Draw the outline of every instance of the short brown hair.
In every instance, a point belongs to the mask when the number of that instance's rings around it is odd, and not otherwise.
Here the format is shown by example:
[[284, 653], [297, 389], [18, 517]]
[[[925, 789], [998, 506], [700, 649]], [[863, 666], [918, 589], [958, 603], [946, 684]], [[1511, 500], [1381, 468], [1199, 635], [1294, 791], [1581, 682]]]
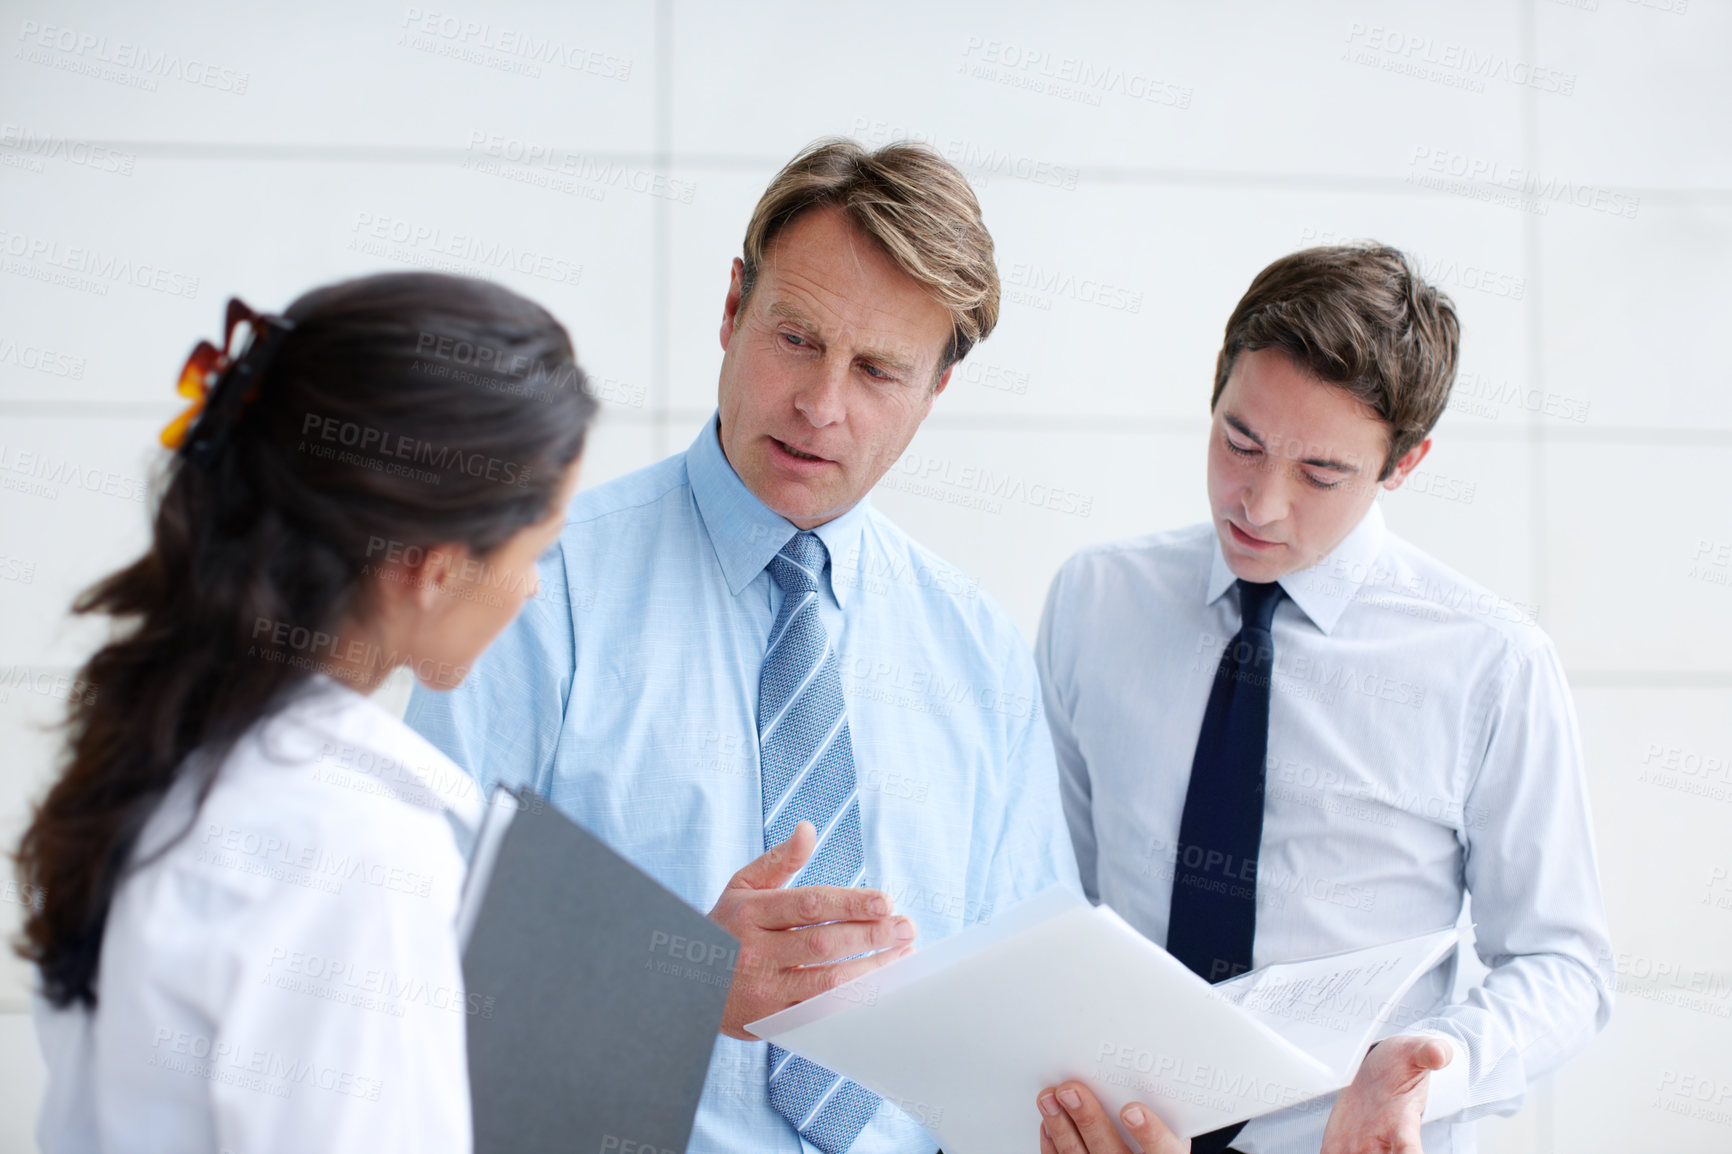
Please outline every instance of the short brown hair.
[[960, 361], [975, 344], [989, 335], [996, 323], [1001, 295], [992, 239], [984, 224], [977, 199], [962, 172], [927, 146], [905, 140], [891, 143], [869, 153], [853, 140], [836, 137], [816, 140], [783, 167], [764, 192], [748, 225], [743, 248], [742, 308], [749, 297], [769, 247], [779, 232], [807, 210], [834, 205], [842, 208], [853, 225], [878, 243], [903, 272], [922, 285], [953, 319], [953, 334], [939, 371]]
[[1400, 250], [1371, 242], [1305, 249], [1276, 260], [1257, 275], [1228, 321], [1217, 365], [1211, 410], [1218, 401], [1239, 353], [1275, 347], [1316, 378], [1343, 388], [1375, 412], [1388, 431], [1389, 449], [1378, 480], [1389, 477], [1399, 459], [1428, 435], [1447, 405], [1456, 367], [1460, 327], [1450, 298], [1425, 281]]

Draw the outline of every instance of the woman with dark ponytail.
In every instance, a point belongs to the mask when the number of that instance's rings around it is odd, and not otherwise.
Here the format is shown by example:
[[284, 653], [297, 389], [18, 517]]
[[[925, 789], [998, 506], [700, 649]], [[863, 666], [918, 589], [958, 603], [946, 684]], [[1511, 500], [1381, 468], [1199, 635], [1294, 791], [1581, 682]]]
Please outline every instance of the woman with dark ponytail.
[[429, 273], [353, 279], [305, 294], [277, 318], [231, 303], [224, 345], [197, 348], [180, 383], [193, 407], [164, 433], [169, 460], [146, 555], [82, 594], [75, 611], [115, 617], [116, 634], [83, 668], [62, 772], [38, 808], [17, 852], [19, 877], [31, 902], [19, 950], [39, 972], [37, 1026], [51, 1078], [38, 1133], [43, 1150], [279, 1151], [468, 1151], [471, 1142], [464, 1039], [468, 1012], [452, 925], [463, 866], [457, 839], [481, 811], [472, 779], [367, 696], [398, 665], [433, 689], [451, 688], [537, 589], [536, 561], [558, 536], [594, 405], [564, 329], [539, 306], [489, 283]]

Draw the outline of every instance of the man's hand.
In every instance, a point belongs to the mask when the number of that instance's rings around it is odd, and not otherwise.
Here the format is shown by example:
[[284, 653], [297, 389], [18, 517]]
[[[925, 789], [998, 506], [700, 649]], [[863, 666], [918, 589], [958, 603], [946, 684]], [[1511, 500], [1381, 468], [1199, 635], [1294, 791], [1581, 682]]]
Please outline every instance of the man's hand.
[[1367, 1055], [1351, 1085], [1341, 1091], [1331, 1111], [1324, 1134], [1321, 1154], [1423, 1154], [1420, 1138], [1420, 1120], [1426, 1104], [1430, 1071], [1448, 1066], [1452, 1056], [1451, 1046], [1435, 1037], [1397, 1036], [1378, 1043]]
[[[816, 845], [815, 826], [802, 820], [787, 841], [771, 849], [736, 873], [708, 916], [740, 940], [739, 953], [722, 1023], [722, 1033], [737, 1039], [758, 1040], [744, 1026], [882, 966], [912, 951], [917, 929], [909, 917], [892, 917], [890, 899], [880, 891], [826, 886], [781, 889], [805, 865]], [[863, 954], [871, 955], [842, 963], [834, 960]]]
[[[1036, 1100], [1041, 1114], [1041, 1154], [1129, 1154], [1129, 1150], [1108, 1116], [1086, 1085], [1074, 1080], [1041, 1091]], [[1175, 1135], [1143, 1104], [1133, 1102], [1120, 1111], [1120, 1119], [1139, 1145], [1143, 1154], [1188, 1154], [1192, 1143]]]

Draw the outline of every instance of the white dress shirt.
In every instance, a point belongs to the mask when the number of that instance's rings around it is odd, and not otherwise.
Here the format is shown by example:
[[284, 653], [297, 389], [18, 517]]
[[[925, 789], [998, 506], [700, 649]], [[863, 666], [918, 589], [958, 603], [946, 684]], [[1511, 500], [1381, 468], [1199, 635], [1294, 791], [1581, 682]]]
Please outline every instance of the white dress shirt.
[[[1450, 1004], [1455, 963], [1436, 969], [1409, 994], [1385, 1033], [1437, 1033], [1452, 1039], [1455, 1059], [1432, 1079], [1424, 1144], [1429, 1152], [1473, 1150], [1472, 1117], [1517, 1110], [1528, 1085], [1584, 1046], [1609, 1017], [1613, 978], [1573, 706], [1554, 647], [1520, 606], [1494, 596], [1391, 534], [1377, 505], [1322, 563], [1285, 578], [1272, 629], [1274, 650], [1253, 962], [1258, 966], [1382, 943], [1454, 924], [1469, 893], [1479, 955], [1492, 971], [1464, 1002]], [[1237, 593], [1211, 524], [1084, 549], [1063, 566], [1050, 591], [1036, 649], [1068, 818], [1086, 893], [1112, 907], [1153, 941], [1165, 943], [1181, 818], [1202, 719], [1222, 650], [1240, 627]], [[1253, 1120], [1232, 1144], [1248, 1154], [1318, 1151], [1331, 1097]]]
[[258, 1154], [273, 1152], [468, 1152], [472, 1142], [465, 1050], [465, 1006], [454, 920], [464, 866], [453, 830], [471, 830], [481, 808], [472, 779], [379, 705], [321, 675], [278, 715], [253, 727], [228, 756], [207, 799], [195, 811], [185, 777], [149, 820], [107, 917], [94, 1010], [54, 1008], [38, 996], [34, 1019], [50, 1078], [37, 1135], [44, 1154], [95, 1151]]

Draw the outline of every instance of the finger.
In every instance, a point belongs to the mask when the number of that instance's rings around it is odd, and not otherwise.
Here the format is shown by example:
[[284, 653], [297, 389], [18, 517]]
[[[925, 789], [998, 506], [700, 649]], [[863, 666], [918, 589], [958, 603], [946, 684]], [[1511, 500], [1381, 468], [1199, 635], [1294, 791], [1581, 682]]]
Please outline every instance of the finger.
[[1188, 1154], [1191, 1144], [1188, 1139], [1182, 1139], [1175, 1135], [1152, 1110], [1140, 1103], [1134, 1102], [1127, 1105], [1120, 1113], [1120, 1117], [1145, 1154]]
[[761, 948], [767, 948], [788, 965], [820, 965], [909, 944], [917, 937], [917, 926], [907, 917], [890, 917], [861, 922], [836, 922], [774, 933], [766, 936]]
[[1047, 1088], [1037, 1096], [1037, 1106], [1041, 1110], [1043, 1134], [1049, 1140], [1056, 1154], [1096, 1154], [1090, 1151], [1067, 1112], [1057, 1100], [1055, 1088]]
[[1453, 1057], [1453, 1048], [1441, 1039], [1431, 1038], [1413, 1052], [1412, 1059], [1417, 1066], [1425, 1070], [1439, 1070], [1450, 1064]]
[[1118, 1154], [1127, 1150], [1115, 1126], [1085, 1083], [1073, 1080], [1061, 1084], [1057, 1090], [1057, 1099], [1080, 1134], [1090, 1154]]
[[791, 889], [767, 891], [754, 896], [751, 913], [753, 922], [763, 929], [789, 929], [833, 922], [869, 921], [887, 917], [891, 912], [891, 903], [887, 895], [876, 890], [827, 886], [805, 886]]
[[1040, 1117], [1040, 1148], [1041, 1154], [1057, 1154], [1056, 1148], [1046, 1130], [1046, 1118], [1044, 1112]]
[[911, 944], [897, 949], [886, 950], [870, 956], [832, 964], [806, 967], [789, 972], [791, 994], [796, 1002], [805, 1000], [866, 975], [912, 953], [915, 949]]
[[778, 889], [792, 879], [807, 862], [816, 846], [816, 830], [810, 821], [800, 821], [787, 840], [771, 848], [738, 871], [729, 882], [729, 888], [772, 890]]

